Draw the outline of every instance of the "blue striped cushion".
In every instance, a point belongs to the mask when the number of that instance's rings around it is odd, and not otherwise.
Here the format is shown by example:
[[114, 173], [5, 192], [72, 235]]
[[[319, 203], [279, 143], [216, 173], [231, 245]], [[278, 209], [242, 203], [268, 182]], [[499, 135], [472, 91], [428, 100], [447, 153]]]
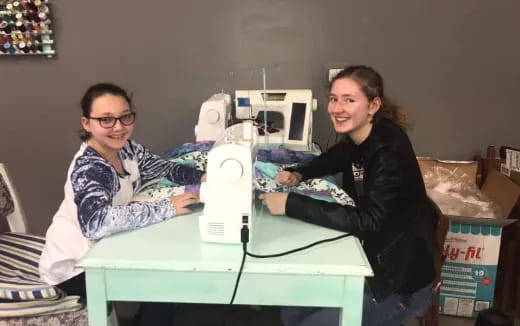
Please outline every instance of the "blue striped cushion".
[[0, 302], [0, 320], [3, 318], [38, 316], [61, 313], [66, 312], [77, 311], [85, 307], [79, 302], [80, 296], [68, 296], [52, 300], [37, 300], [31, 301], [9, 302]]
[[45, 283], [40, 280], [38, 266], [41, 252], [45, 243], [45, 238], [38, 236], [22, 233], [13, 233], [0, 233], [0, 299], [19, 301], [26, 301], [42, 299], [56, 299], [60, 297], [60, 290], [53, 286]]

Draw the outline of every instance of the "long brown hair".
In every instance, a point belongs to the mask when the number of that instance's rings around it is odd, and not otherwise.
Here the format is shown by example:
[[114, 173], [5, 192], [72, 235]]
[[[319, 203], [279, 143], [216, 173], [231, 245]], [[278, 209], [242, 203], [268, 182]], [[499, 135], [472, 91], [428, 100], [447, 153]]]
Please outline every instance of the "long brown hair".
[[380, 74], [371, 67], [363, 65], [354, 65], [350, 66], [347, 66], [332, 79], [329, 84], [329, 92], [336, 80], [347, 78], [354, 80], [360, 87], [365, 96], [371, 101], [378, 97], [381, 99], [381, 106], [375, 115], [374, 120], [384, 117], [393, 121], [403, 129], [406, 130], [411, 127], [411, 123], [405, 111], [400, 107], [384, 96], [384, 89], [383, 80]]

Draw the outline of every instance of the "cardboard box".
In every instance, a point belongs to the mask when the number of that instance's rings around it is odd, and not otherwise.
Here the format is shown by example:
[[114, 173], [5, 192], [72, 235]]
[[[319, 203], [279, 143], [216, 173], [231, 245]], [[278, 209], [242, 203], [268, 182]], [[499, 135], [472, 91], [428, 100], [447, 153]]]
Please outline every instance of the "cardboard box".
[[501, 159], [499, 163], [499, 169], [501, 173], [507, 176], [517, 184], [520, 185], [520, 151], [512, 149], [505, 149], [505, 158]]
[[502, 174], [508, 177], [518, 185], [520, 185], [520, 172], [515, 171], [508, 168], [507, 167], [503, 162], [500, 167], [500, 170]]
[[[507, 178], [496, 171], [491, 171], [488, 176], [481, 190], [495, 203], [501, 208], [504, 217], [495, 219], [483, 218], [477, 218], [469, 216], [450, 216], [451, 225], [444, 244], [444, 252], [446, 259], [442, 268], [441, 277], [442, 283], [440, 291], [440, 312], [444, 314], [469, 317], [476, 317], [479, 311], [492, 307], [493, 305], [501, 237], [503, 227], [516, 221], [507, 218], [519, 198], [520, 192], [520, 187]], [[450, 170], [455, 174], [469, 174], [474, 181], [479, 165], [475, 162], [440, 161], [429, 158], [419, 158], [419, 162], [423, 175], [432, 168], [439, 165]]]
[[472, 180], [476, 182], [478, 170], [479, 165], [477, 161], [459, 161], [439, 160], [434, 158], [428, 157], [418, 157], [418, 162], [423, 176], [434, 168], [439, 167], [445, 168], [451, 171], [453, 175], [460, 177], [465, 174], [469, 176]]
[[503, 225], [490, 225], [482, 223], [468, 223], [460, 222], [455, 219], [451, 221], [451, 226], [444, 244], [444, 252], [446, 260], [442, 268], [441, 277], [442, 283], [440, 291], [440, 312], [444, 314], [469, 317], [476, 317], [479, 311], [487, 309], [493, 306], [499, 253]]

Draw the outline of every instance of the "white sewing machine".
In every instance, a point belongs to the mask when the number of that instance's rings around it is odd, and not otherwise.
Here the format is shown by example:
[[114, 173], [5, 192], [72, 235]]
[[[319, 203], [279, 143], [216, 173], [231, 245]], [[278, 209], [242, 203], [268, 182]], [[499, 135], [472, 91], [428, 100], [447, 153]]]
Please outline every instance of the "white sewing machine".
[[[235, 90], [236, 115], [237, 119], [245, 119], [262, 120], [258, 125], [260, 134], [259, 143], [275, 146], [281, 146], [289, 149], [303, 151], [310, 151], [313, 149], [312, 138], [312, 111], [317, 110], [317, 104], [316, 99], [313, 99], [311, 90], [300, 90]], [[267, 127], [267, 134], [264, 127], [265, 119], [269, 122], [277, 117], [281, 117], [281, 123], [277, 126]], [[267, 119], [263, 118], [266, 111]]]
[[201, 105], [199, 116], [198, 123], [195, 127], [195, 133], [196, 141], [215, 140], [219, 138], [227, 127], [231, 116], [231, 95], [223, 93], [219, 93], [213, 95]]
[[201, 185], [200, 198], [204, 205], [203, 213], [199, 218], [199, 227], [201, 239], [208, 242], [241, 243], [241, 230], [244, 225], [248, 225], [249, 235], [252, 235], [254, 204], [254, 190], [253, 183], [254, 171], [253, 167], [257, 151], [258, 133], [250, 120], [227, 128], [224, 133], [216, 142], [208, 154], [208, 159], [206, 181]]

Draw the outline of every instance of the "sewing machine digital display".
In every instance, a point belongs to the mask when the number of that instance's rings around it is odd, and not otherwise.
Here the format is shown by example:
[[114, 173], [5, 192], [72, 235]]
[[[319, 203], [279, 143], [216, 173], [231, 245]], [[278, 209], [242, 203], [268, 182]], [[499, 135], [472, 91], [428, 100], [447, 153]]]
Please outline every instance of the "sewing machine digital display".
[[303, 140], [304, 127], [305, 123], [306, 107], [306, 103], [293, 103], [292, 105], [291, 118], [289, 132], [289, 137], [288, 135], [289, 140]]

